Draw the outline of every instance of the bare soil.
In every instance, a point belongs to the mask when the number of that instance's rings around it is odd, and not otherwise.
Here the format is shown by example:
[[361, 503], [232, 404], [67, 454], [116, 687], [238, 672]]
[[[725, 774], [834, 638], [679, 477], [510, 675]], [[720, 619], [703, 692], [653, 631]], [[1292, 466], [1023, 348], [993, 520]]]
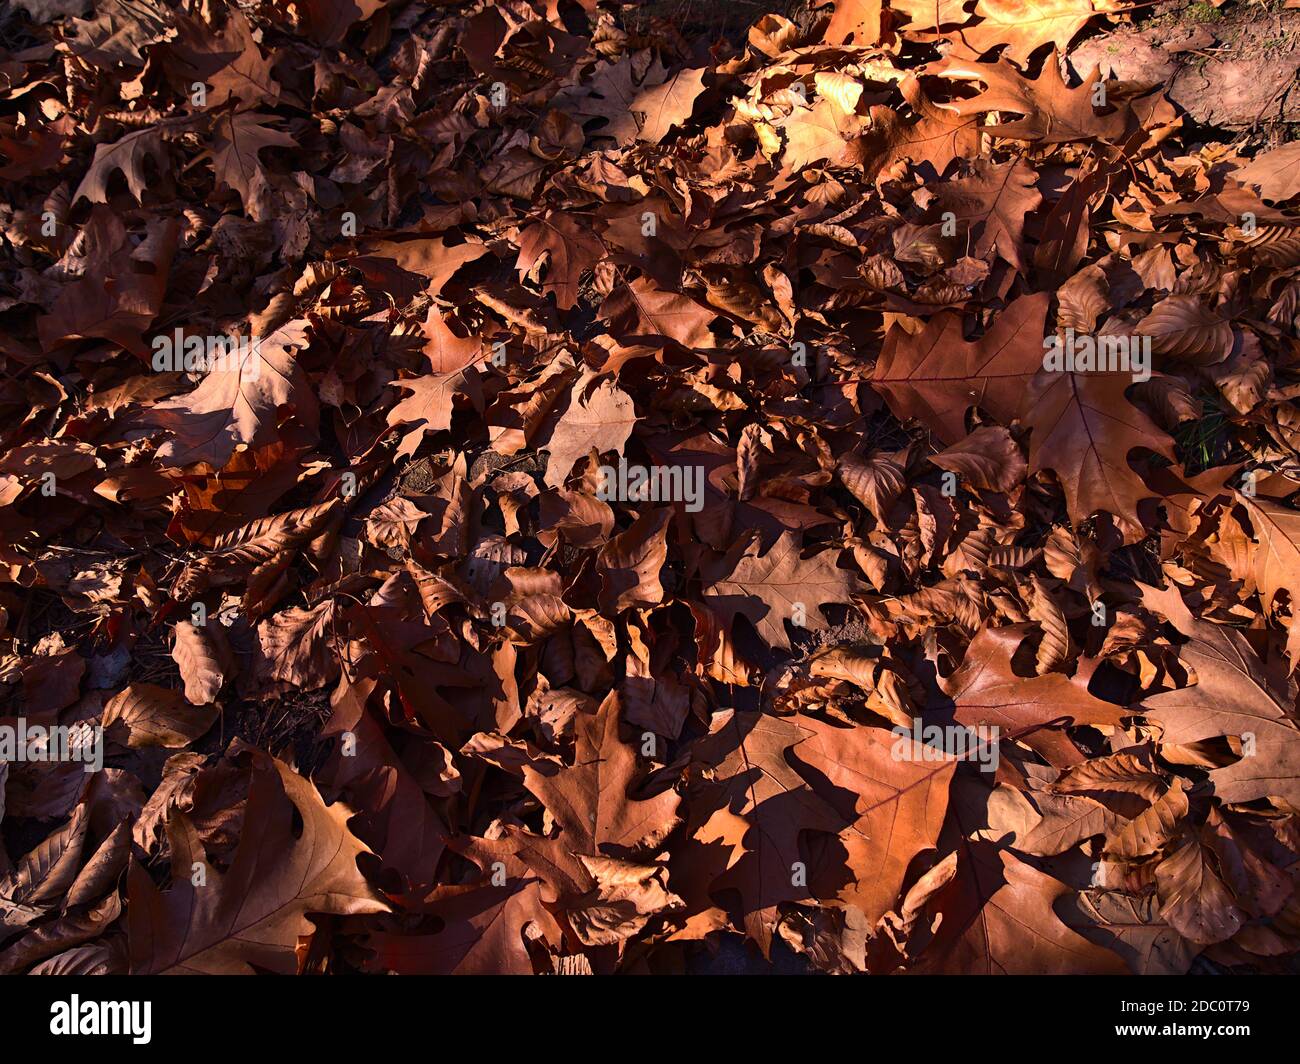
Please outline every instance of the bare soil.
[[1078, 77], [1099, 66], [1104, 76], [1146, 84], [1163, 83], [1170, 98], [1200, 125], [1233, 131], [1267, 130], [1273, 139], [1288, 139], [1283, 128], [1300, 120], [1300, 10], [1271, 9], [1256, 5], [1226, 5], [1219, 9], [1205, 2], [1163, 4], [1146, 22], [1089, 38], [1069, 53], [1068, 63]]

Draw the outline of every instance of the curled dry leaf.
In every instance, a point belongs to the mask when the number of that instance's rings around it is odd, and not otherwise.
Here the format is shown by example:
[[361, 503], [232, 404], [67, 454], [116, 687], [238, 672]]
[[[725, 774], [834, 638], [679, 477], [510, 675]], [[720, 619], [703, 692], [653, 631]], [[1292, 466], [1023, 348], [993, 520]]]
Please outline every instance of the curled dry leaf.
[[207, 731], [216, 720], [218, 710], [212, 705], [191, 706], [179, 692], [149, 684], [133, 684], [105, 703], [101, 724], [110, 738], [117, 738], [130, 747], [156, 746], [182, 748]]

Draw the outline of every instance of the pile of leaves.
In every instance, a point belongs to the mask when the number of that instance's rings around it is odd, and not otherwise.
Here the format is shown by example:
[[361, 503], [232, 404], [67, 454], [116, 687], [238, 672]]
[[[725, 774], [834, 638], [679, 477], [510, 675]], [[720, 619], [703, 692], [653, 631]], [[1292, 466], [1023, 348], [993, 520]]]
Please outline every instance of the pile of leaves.
[[[0, 765], [0, 970], [7, 972], [616, 972], [697, 970], [742, 940], [754, 963], [828, 972], [1064, 973], [1289, 970], [1300, 947], [1300, 507], [1300, 144], [1261, 150], [1188, 125], [1156, 85], [1062, 77], [1064, 52], [1115, 16], [1103, 0], [853, 0], [759, 17], [738, 34], [693, 25], [670, 5], [396, 0], [19, 0], [0, 26], [0, 726], [101, 726], [105, 766], [27, 758]], [[1137, 338], [1153, 351], [1152, 373], [1043, 368], [1050, 342], [1083, 336]], [[172, 357], [214, 336], [237, 339], [233, 366]], [[655, 492], [610, 491], [611, 472], [670, 471]], [[997, 738], [964, 753], [930, 740], [930, 727]]]

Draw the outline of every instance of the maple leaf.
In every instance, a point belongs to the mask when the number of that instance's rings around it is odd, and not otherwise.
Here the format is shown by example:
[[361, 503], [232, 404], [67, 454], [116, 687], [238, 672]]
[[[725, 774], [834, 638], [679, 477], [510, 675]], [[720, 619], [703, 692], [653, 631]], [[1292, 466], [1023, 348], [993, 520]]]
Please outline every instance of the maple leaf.
[[1286, 707], [1295, 701], [1290, 692], [1278, 691], [1268, 682], [1266, 668], [1239, 632], [1193, 619], [1174, 587], [1164, 592], [1144, 587], [1144, 601], [1167, 616], [1191, 641], [1179, 648], [1179, 658], [1194, 674], [1195, 684], [1153, 695], [1143, 701], [1141, 711], [1164, 726], [1163, 742], [1183, 745], [1218, 736], [1250, 736], [1252, 753], [1227, 766], [1211, 770], [1210, 777], [1222, 801], [1244, 802], [1275, 795], [1294, 801], [1300, 794], [1296, 781], [1300, 770], [1300, 724]]
[[[445, 628], [427, 625], [400, 602], [386, 602], [381, 598], [374, 604], [359, 603], [347, 610], [347, 618], [364, 636], [365, 657], [353, 664], [352, 681], [382, 678], [393, 687], [409, 720], [421, 722], [439, 741], [458, 748], [474, 728], [476, 717], [487, 709], [474, 695], [484, 687], [489, 663], [473, 661], [447, 645]], [[442, 695], [442, 688], [454, 689], [455, 706]]]
[[67, 340], [102, 338], [118, 344], [145, 361], [150, 353], [141, 334], [157, 317], [162, 307], [176, 246], [177, 227], [175, 221], [151, 221], [145, 240], [136, 246], [108, 206], [96, 205], [84, 233], [87, 270], [81, 278], [63, 287], [50, 308], [50, 313], [37, 321], [37, 331], [43, 348], [50, 350]]
[[954, 719], [964, 726], [997, 725], [1005, 734], [1061, 720], [1075, 724], [1117, 725], [1122, 717], [1133, 712], [1090, 695], [1084, 683], [1056, 672], [1027, 678], [1012, 672], [1012, 659], [1025, 633], [1022, 626], [982, 629], [971, 643], [960, 668], [944, 681], [944, 690], [955, 704]]
[[1028, 460], [1031, 471], [1054, 469], [1065, 489], [1071, 517], [1081, 522], [1099, 511], [1112, 513], [1132, 528], [1141, 527], [1135, 512], [1139, 500], [1155, 495], [1126, 461], [1130, 452], [1140, 447], [1173, 459], [1173, 441], [1125, 397], [1133, 377], [1121, 372], [1048, 371], [1044, 366], [1043, 332], [1048, 298], [1043, 294], [1021, 297], [999, 316], [986, 334], [973, 344], [961, 339], [960, 318], [938, 315], [918, 336], [892, 329], [873, 373], [873, 385], [882, 391], [899, 416], [919, 418], [945, 443], [962, 438], [966, 411], [976, 405], [1006, 423], [1021, 415], [1032, 429]]
[[839, 835], [854, 882], [841, 887], [836, 896], [843, 902], [858, 907], [873, 924], [889, 910], [898, 896], [911, 862], [918, 854], [935, 846], [946, 814], [948, 786], [958, 762], [950, 756], [939, 756], [910, 739], [904, 740], [906, 757], [899, 757], [899, 737], [881, 729], [858, 726], [843, 728], [808, 717], [799, 717], [799, 726], [813, 733], [790, 750], [793, 762], [811, 767], [834, 786], [835, 792], [821, 795], [843, 815], [848, 825]]
[[715, 766], [719, 792], [712, 802], [714, 810], [694, 835], [701, 843], [721, 845], [728, 853], [726, 871], [709, 884], [712, 891], [735, 890], [741, 895], [746, 932], [768, 954], [780, 904], [812, 899], [806, 877], [798, 874], [800, 864], [807, 868], [806, 855], [800, 848], [800, 835], [807, 830], [834, 833], [846, 825], [843, 817], [811, 788], [786, 757], [813, 733], [796, 722], [763, 714], [725, 711], [714, 721], [707, 745], [696, 753], [700, 759]]
[[843, 165], [853, 160], [848, 137], [856, 131], [854, 123], [847, 121], [841, 109], [830, 98], [821, 98], [811, 107], [794, 111], [782, 126], [786, 141], [782, 162], [785, 168], [793, 172], [815, 163], [825, 162], [832, 166]]
[[[587, 84], [563, 90], [554, 97], [553, 104], [571, 111], [585, 119], [600, 118], [604, 122], [594, 133], [595, 137], [612, 138], [620, 145], [626, 144], [636, 137], [639, 131], [635, 105], [638, 98], [668, 80], [668, 73], [656, 55], [648, 64], [642, 59], [629, 55], [599, 69]], [[653, 101], [647, 99], [647, 106], [652, 106]]]
[[1300, 513], [1266, 499], [1251, 499], [1242, 497], [1242, 501], [1251, 519], [1259, 545], [1252, 562], [1252, 577], [1267, 608], [1273, 605], [1279, 591], [1286, 590], [1291, 602], [1291, 618], [1288, 624], [1287, 652], [1294, 670], [1300, 662], [1300, 599], [1300, 587]]
[[716, 314], [679, 292], [663, 291], [647, 278], [643, 277], [617, 287], [601, 306], [600, 317], [609, 321], [611, 329], [628, 339], [639, 336], [662, 336], [676, 341], [686, 347], [713, 347], [714, 341], [708, 327]]
[[1041, 206], [1042, 198], [1035, 188], [1036, 176], [1033, 169], [1019, 159], [1000, 165], [979, 162], [972, 177], [951, 181], [942, 188], [937, 197], [938, 210], [952, 213], [959, 228], [972, 235], [974, 252], [984, 258], [995, 252], [1022, 272], [1028, 264], [1024, 248], [1026, 218]]
[[703, 79], [708, 72], [705, 67], [674, 72], [662, 84], [640, 91], [629, 105], [631, 110], [644, 116], [636, 139], [655, 144], [660, 143], [674, 127], [683, 126], [691, 114], [696, 100], [704, 90]]
[[942, 959], [922, 966], [918, 971], [967, 975], [1121, 974], [1124, 966], [1116, 955], [1086, 939], [1066, 925], [1054, 912], [1054, 901], [1069, 892], [1069, 887], [988, 843], [970, 844], [958, 853], [958, 875], [937, 893], [932, 905], [943, 917], [941, 936], [944, 941], [926, 951], [943, 951]]
[[594, 713], [583, 712], [574, 717], [576, 742], [573, 765], [554, 771], [524, 766], [524, 785], [545, 805], [561, 829], [567, 846], [573, 853], [618, 857], [660, 843], [676, 823], [680, 798], [670, 789], [647, 799], [629, 798], [628, 791], [637, 774], [636, 753], [619, 738], [620, 700], [612, 691]]
[[397, 381], [397, 386], [411, 393], [391, 408], [388, 413], [388, 425], [393, 426], [413, 424], [414, 428], [406, 432], [399, 446], [399, 454], [410, 454], [414, 452], [425, 435], [431, 432], [448, 430], [451, 426], [455, 396], [464, 395], [477, 405], [481, 405], [481, 392], [477, 370], [470, 364], [453, 372], [436, 373]]
[[744, 553], [729, 563], [724, 561], [711, 567], [711, 577], [704, 589], [706, 604], [730, 625], [737, 614], [744, 615], [754, 626], [760, 636], [771, 646], [789, 647], [784, 623], [791, 620], [797, 627], [824, 628], [828, 623], [820, 616], [822, 603], [846, 603], [858, 584], [852, 572], [837, 566], [838, 551], [827, 550], [807, 559], [802, 558], [798, 536], [786, 531], [766, 553], [759, 553], [757, 541], [751, 542]]
[[[176, 874], [169, 889], [160, 892], [142, 867], [133, 861], [129, 873], [128, 929], [132, 971], [138, 974], [173, 973], [236, 974], [259, 968], [289, 974], [297, 970], [296, 949], [299, 937], [312, 933], [309, 913], [357, 914], [385, 912], [388, 908], [363, 881], [355, 860], [368, 850], [345, 826], [352, 812], [341, 805], [325, 806], [314, 786], [272, 757], [253, 752], [246, 818], [259, 829], [244, 835], [228, 869], [224, 872], [208, 863], [193, 824], [186, 815], [175, 811], [167, 821]], [[189, 869], [196, 862], [205, 866], [205, 885], [195, 886]], [[301, 821], [300, 834], [293, 833], [294, 811]]]
[[899, 85], [899, 91], [917, 116], [916, 122], [908, 122], [900, 118], [897, 110], [877, 105], [870, 109], [871, 127], [864, 136], [860, 151], [867, 171], [871, 174], [906, 160], [929, 163], [938, 174], [943, 174], [954, 160], [976, 155], [979, 128], [974, 118], [964, 117], [934, 103], [922, 90], [916, 77], [909, 74]]
[[[351, 828], [382, 860], [386, 869], [393, 869], [415, 885], [428, 883], [446, 847], [449, 832], [424, 789], [393, 748], [385, 731], [367, 705], [377, 686], [375, 678], [353, 680], [344, 673], [330, 699], [333, 713], [321, 736], [337, 741], [332, 755], [319, 776], [322, 786], [334, 787], [359, 814], [350, 823]], [[349, 735], [355, 738], [355, 749], [343, 752]]]
[[594, 450], [601, 454], [611, 451], [621, 453], [636, 424], [636, 414], [632, 398], [612, 380], [584, 370], [582, 376], [574, 383], [568, 406], [553, 429], [546, 447], [550, 455], [544, 483], [554, 487], [561, 487], [577, 459]]
[[931, 933], [922, 940], [919, 961], [911, 969], [926, 974], [1116, 974], [1124, 969], [1118, 957], [1071, 929], [1057, 913], [1059, 901], [1071, 891], [1067, 885], [1047, 875], [987, 839], [998, 793], [984, 779], [959, 774], [953, 779], [949, 794], [949, 816], [939, 845], [952, 850], [948, 864], [940, 863], [910, 891], [903, 908], [913, 923], [927, 922]]
[[237, 446], [258, 447], [274, 441], [277, 435], [281, 409], [288, 407], [307, 427], [315, 427], [318, 406], [315, 395], [297, 361], [296, 351], [307, 346], [306, 320], [287, 323], [268, 336], [236, 348], [235, 356], [227, 362], [214, 365], [196, 388], [183, 397], [155, 404], [149, 416], [150, 423], [172, 434], [157, 450], [158, 460], [178, 467], [202, 462], [219, 469], [228, 462]]
[[568, 310], [577, 303], [581, 273], [603, 257], [605, 250], [603, 243], [582, 220], [569, 213], [548, 212], [546, 216], [537, 219], [520, 231], [518, 239], [519, 251], [516, 268], [521, 275], [535, 271], [545, 255], [548, 275], [541, 286], [543, 293], [553, 293], [560, 310]]
[[186, 83], [205, 82], [213, 87], [206, 100], [208, 108], [217, 108], [233, 99], [239, 101], [239, 109], [244, 110], [277, 103], [282, 89], [273, 76], [273, 60], [263, 54], [253, 34], [252, 28], [242, 12], [235, 10], [227, 13], [224, 23], [217, 32], [211, 26], [179, 14], [175, 16], [180, 36], [170, 45], [168, 58], [178, 66]]
[[1050, 469], [1055, 471], [1065, 491], [1070, 515], [1077, 524], [1102, 510], [1114, 515], [1134, 530], [1142, 528], [1136, 510], [1139, 500], [1155, 495], [1126, 460], [1132, 450], [1140, 447], [1174, 460], [1173, 440], [1125, 397], [1133, 377], [1122, 373], [1043, 373], [1032, 383], [1026, 403], [1026, 422], [1031, 428], [1029, 459], [1031, 470]]
[[372, 970], [411, 975], [533, 975], [535, 970], [526, 945], [525, 931], [530, 928], [558, 943], [561, 937], [559, 926], [540, 902], [538, 881], [512, 881], [502, 886], [462, 887], [440, 887], [425, 903], [428, 912], [439, 918], [445, 925], [441, 931], [428, 935], [375, 933], [367, 942], [376, 954], [370, 964]]
[[899, 418], [915, 418], [925, 423], [934, 435], [948, 445], [966, 436], [965, 415], [970, 408], [979, 406], [1007, 424], [1019, 411], [1030, 382], [1042, 368], [1048, 295], [1021, 296], [996, 317], [988, 332], [973, 344], [963, 339], [960, 315], [937, 314], [920, 334], [914, 334], [891, 328], [872, 376], [873, 386], [882, 392]]

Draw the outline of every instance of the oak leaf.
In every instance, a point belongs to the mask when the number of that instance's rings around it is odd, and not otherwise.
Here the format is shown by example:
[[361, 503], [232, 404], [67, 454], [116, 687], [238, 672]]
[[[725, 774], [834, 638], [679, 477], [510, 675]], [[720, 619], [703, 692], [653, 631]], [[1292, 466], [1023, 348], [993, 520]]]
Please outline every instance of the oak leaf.
[[249, 217], [258, 220], [267, 218], [273, 208], [269, 200], [270, 182], [260, 158], [261, 151], [272, 147], [295, 148], [299, 146], [290, 135], [266, 127], [276, 116], [253, 112], [225, 113], [214, 122], [213, 166], [216, 180], [238, 193]]
[[974, 11], [981, 21], [962, 30], [961, 39], [983, 52], [1003, 44], [1007, 45], [1004, 54], [1009, 58], [1024, 65], [1035, 50], [1050, 42], [1063, 53], [1075, 36], [1096, 13], [1093, 0], [979, 0]]

